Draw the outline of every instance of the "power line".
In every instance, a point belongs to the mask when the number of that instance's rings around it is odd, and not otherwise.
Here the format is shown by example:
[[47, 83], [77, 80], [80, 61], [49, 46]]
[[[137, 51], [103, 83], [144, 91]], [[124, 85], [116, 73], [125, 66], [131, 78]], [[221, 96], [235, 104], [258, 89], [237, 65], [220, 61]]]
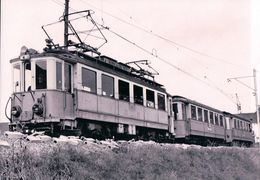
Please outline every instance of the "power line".
[[[246, 67], [238, 65], [230, 62], [224, 59], [215, 57], [211, 55], [205, 53], [194, 49], [186, 46], [174, 41], [167, 38], [157, 33], [154, 33], [153, 31], [128, 22], [124, 20], [123, 19], [118, 17], [95, 6], [89, 3], [84, 0], [79, 0], [82, 2], [102, 12], [103, 14], [103, 12], [113, 18], [128, 25], [138, 29], [142, 31], [152, 35], [153, 36], [163, 40], [174, 46], [174, 47], [178, 49], [181, 48], [191, 52], [214, 60], [220, 62], [235, 66], [243, 69]], [[131, 19], [133, 19], [132, 17]]]
[[[116, 32], [112, 30], [110, 29], [112, 28], [105, 27], [105, 26], [98, 23], [97, 23], [98, 25], [107, 30], [113, 34], [117, 36], [127, 42], [133, 45], [144, 52], [160, 60], [166, 64], [183, 73], [190, 77], [191, 77], [196, 80], [208, 86], [216, 89], [217, 90], [231, 101], [236, 104], [237, 103], [233, 101], [233, 99], [228, 96], [223, 90], [219, 88], [215, 85], [214, 86], [204, 81], [190, 73], [173, 64], [159, 56], [154, 54], [148, 50], [137, 44], [133, 42]], [[75, 9], [71, 8], [69, 8], [73, 10], [73, 11], [77, 11]], [[106, 13], [105, 10], [104, 12]]]
[[225, 96], [231, 101], [236, 104], [237, 103], [233, 101], [233, 99], [228, 96], [223, 90], [219, 88], [215, 85], [213, 86], [210, 84], [204, 81], [190, 73], [173, 64], [159, 56], [154, 54], [148, 50], [137, 44], [133, 42], [116, 32], [112, 30], [110, 29], [112, 28], [104, 27], [103, 25], [99, 25], [106, 29], [113, 34], [117, 36], [127, 42], [133, 45], [139, 49], [152, 56], [160, 60], [166, 64], [183, 73], [190, 77], [191, 77], [196, 80], [210, 87], [214, 88], [219, 91], [219, 92]]

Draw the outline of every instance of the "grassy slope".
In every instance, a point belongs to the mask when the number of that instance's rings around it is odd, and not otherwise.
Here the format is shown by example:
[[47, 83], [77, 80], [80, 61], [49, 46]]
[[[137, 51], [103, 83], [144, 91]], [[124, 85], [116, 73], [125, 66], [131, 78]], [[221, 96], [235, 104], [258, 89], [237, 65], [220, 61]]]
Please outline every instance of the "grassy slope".
[[122, 144], [116, 149], [104, 149], [100, 148], [95, 150], [90, 150], [86, 145], [74, 146], [51, 144], [38, 144], [22, 142], [16, 142], [12, 148], [0, 148], [0, 177], [14, 177], [26, 179], [148, 179], [201, 179], [242, 179], [240, 180], [248, 179], [257, 180], [260, 176], [260, 149], [228, 148], [200, 148], [196, 147], [181, 148], [174, 145], [162, 145], [150, 143], [139, 144], [139, 143]]

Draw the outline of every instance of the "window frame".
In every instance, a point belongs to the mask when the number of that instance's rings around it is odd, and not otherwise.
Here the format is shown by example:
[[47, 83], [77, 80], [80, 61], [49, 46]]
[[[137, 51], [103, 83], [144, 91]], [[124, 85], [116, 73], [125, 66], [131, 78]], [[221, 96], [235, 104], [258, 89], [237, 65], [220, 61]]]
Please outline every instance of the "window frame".
[[222, 127], [224, 127], [224, 123], [223, 119], [224, 121], [224, 116], [220, 114], [219, 117], [219, 125]]
[[[102, 73], [101, 74], [101, 95], [107, 97], [114, 98], [115, 96], [115, 78], [109, 75]], [[112, 84], [112, 96], [108, 94], [105, 94], [103, 93], [107, 91], [103, 91], [104, 89], [104, 83], [103, 85], [104, 80], [103, 77], [110, 78], [110, 81], [111, 79], [113, 83]]]
[[[197, 107], [197, 120], [203, 122], [203, 109], [201, 107]], [[199, 111], [200, 109], [201, 111], [201, 116], [198, 114], [200, 114]]]
[[[150, 89], [146, 89], [146, 106], [150, 108], [155, 108], [155, 97], [156, 99], [155, 95], [155, 91]], [[151, 97], [153, 97], [152, 99], [149, 98], [149, 99], [148, 101], [148, 96]], [[150, 94], [147, 92], [151, 92], [152, 94]], [[154, 95], [152, 96], [152, 95], [153, 94]]]
[[[194, 105], [190, 105], [190, 111], [191, 119], [197, 120], [197, 107]], [[196, 109], [193, 109], [194, 108]]]
[[[21, 77], [22, 73], [22, 63], [20, 62], [15, 62], [17, 63], [13, 63], [12, 68], [12, 76], [13, 88], [13, 92], [21, 92], [22, 88], [22, 75]], [[18, 76], [19, 80], [17, 81], [15, 81], [15, 66], [19, 66], [19, 71]], [[15, 84], [17, 84], [18, 81], [18, 86]], [[16, 88], [18, 87], [18, 91]]]
[[[216, 124], [214, 123], [214, 112], [213, 111], [209, 111], [209, 122], [210, 122], [210, 124]], [[213, 117], [211, 118], [211, 117]], [[211, 116], [212, 115], [212, 116]]]
[[[203, 109], [203, 114], [204, 122], [209, 123], [209, 110], [205, 109]], [[207, 116], [204, 115], [207, 114]], [[205, 118], [206, 117], [208, 118]]]
[[[83, 90], [88, 92], [90, 93], [97, 94], [97, 73], [96, 71], [91, 69], [84, 66], [82, 66], [81, 69], [81, 82], [82, 88]], [[94, 91], [92, 91], [91, 87], [87, 86], [87, 84], [85, 85], [83, 85], [83, 70], [89, 71], [89, 72], [93, 73], [95, 81], [94, 85], [93, 88], [94, 86]], [[88, 82], [89, 81], [85, 82], [88, 83]]]
[[[166, 98], [165, 94], [159, 93], [158, 91], [157, 95], [158, 109], [158, 110], [162, 110], [165, 111], [166, 110], [166, 106], [165, 99]], [[160, 101], [163, 102], [162, 106], [160, 106]], [[163, 98], [162, 99], [162, 101], [158, 99], [161, 99], [159, 97]]]
[[[32, 89], [32, 63], [30, 61], [26, 61], [28, 62], [23, 63], [24, 68], [23, 77], [24, 77], [23, 82], [24, 88], [23, 86], [24, 92], [28, 91]], [[28, 80], [29, 78], [30, 80], [29, 85], [27, 79], [27, 75], [26, 71], [27, 73], [26, 69], [27, 71], [26, 65], [30, 65], [30, 70], [29, 68], [30, 72]]]
[[[64, 91], [68, 92], [69, 93], [73, 93], [73, 65], [69, 63], [65, 62], [64, 63], [64, 74], [63, 78], [64, 76], [64, 82], [63, 80], [64, 86]], [[67, 80], [68, 78], [66, 76], [66, 66], [71, 67], [69, 68], [70, 70], [70, 78], [69, 76], [70, 89], [67, 89], [66, 84], [67, 86]]]
[[[122, 79], [118, 79], [118, 96], [119, 100], [126, 101], [126, 102], [130, 102], [130, 84], [129, 82]], [[120, 85], [120, 81], [122, 86], [123, 84], [128, 85], [128, 91], [125, 91], [129, 93], [124, 94], [124, 93], [120, 93], [121, 90], [123, 92], [123, 89], [120, 90], [120, 87], [124, 88], [121, 86]]]
[[[143, 93], [144, 89], [142, 86], [141, 86], [134, 84], [133, 85], [133, 92], [134, 102], [135, 104], [144, 105], [144, 91]], [[136, 92], [139, 87], [140, 92], [142, 92], [140, 97], [143, 97], [141, 98], [136, 98], [139, 96], [136, 96]], [[140, 101], [140, 102], [137, 101], [141, 100]]]
[[[35, 90], [41, 90], [48, 89], [48, 60], [46, 59], [39, 59], [35, 60], [35, 64], [34, 62], [35, 68]], [[45, 83], [46, 83], [45, 87], [46, 86], [45, 88], [37, 88], [37, 63], [42, 63], [40, 62], [44, 62], [46, 66], [46, 70], [45, 68], [46, 73], [45, 74], [46, 78], [44, 79], [46, 79]]]
[[218, 113], [214, 113], [215, 125], [218, 125], [219, 127], [219, 114]]
[[[55, 89], [59, 90], [63, 90], [63, 82], [64, 84], [63, 80], [64, 82], [63, 73], [63, 62], [59, 61], [56, 60], [55, 63], [55, 70], [56, 78]], [[59, 75], [58, 72], [61, 74], [60, 75], [61, 80], [60, 78], [60, 82], [61, 81], [59, 84], [58, 79]], [[59, 69], [57, 68], [60, 67], [60, 71], [57, 70]], [[58, 64], [61, 65], [59, 66], [58, 67]]]

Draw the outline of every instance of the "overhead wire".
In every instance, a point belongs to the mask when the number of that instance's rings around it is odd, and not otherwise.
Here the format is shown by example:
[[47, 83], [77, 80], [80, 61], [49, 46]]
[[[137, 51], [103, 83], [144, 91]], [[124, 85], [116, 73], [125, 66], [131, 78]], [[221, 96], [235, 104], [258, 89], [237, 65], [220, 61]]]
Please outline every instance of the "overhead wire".
[[[142, 31], [152, 35], [153, 36], [163, 40], [174, 46], [174, 47], [178, 49], [181, 48], [191, 52], [214, 60], [220, 62], [235, 66], [243, 69], [246, 67], [236, 64], [232, 63], [226, 60], [221, 58], [215, 57], [206, 53], [202, 52], [186, 46], [184, 45], [169, 39], [157, 33], [155, 33], [151, 30], [129, 22], [125, 20], [99, 8], [84, 0], [79, 0], [82, 2], [96, 9], [121, 22], [138, 29]], [[133, 20], [135, 19], [131, 17], [130, 19]]]
[[171, 63], [163, 58], [159, 56], [154, 54], [148, 50], [139, 45], [132, 41], [128, 39], [116, 32], [112, 30], [108, 27], [103, 27], [105, 26], [98, 24], [101, 26], [106, 29], [113, 34], [117, 36], [127, 42], [133, 45], [144, 52], [156, 58], [170, 66], [179, 71], [196, 80], [208, 86], [216, 89], [217, 90], [231, 101], [236, 104], [236, 102], [234, 102], [232, 98], [231, 98], [220, 88], [215, 85], [213, 86], [210, 84], [204, 81], [191, 73], [190, 73], [175, 65]]
[[[112, 29], [101, 24], [97, 23], [100, 27], [102, 27], [110, 32], [115, 35], [127, 42], [133, 45], [144, 52], [158, 59], [168, 65], [179, 71], [196, 80], [212, 88], [215, 88], [217, 90], [226, 97], [232, 102], [236, 104], [233, 100], [233, 99], [228, 96], [223, 90], [219, 88], [215, 85], [214, 86], [204, 81], [191, 73], [188, 72], [177, 66], [173, 64], [161, 57], [156, 54], [154, 54], [148, 50], [137, 44], [132, 41], [131, 41], [118, 33], [112, 30], [110, 30]], [[71, 8], [70, 8], [71, 10], [76, 11], [75, 9]], [[107, 12], [105, 11], [103, 12], [107, 14]], [[119, 18], [117, 19], [121, 20], [121, 18]], [[112, 13], [111, 16], [113, 16]], [[116, 16], [114, 17], [117, 18]]]

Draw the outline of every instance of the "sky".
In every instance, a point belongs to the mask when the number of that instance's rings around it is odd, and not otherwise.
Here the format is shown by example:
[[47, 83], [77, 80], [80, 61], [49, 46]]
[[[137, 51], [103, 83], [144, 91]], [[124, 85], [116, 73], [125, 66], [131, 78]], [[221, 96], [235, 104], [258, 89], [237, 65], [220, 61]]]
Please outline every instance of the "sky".
[[[99, 49], [101, 53], [122, 62], [127, 62], [136, 60], [147, 59], [151, 61], [151, 66], [159, 72], [156, 81], [164, 85], [169, 93], [173, 95], [180, 95], [197, 101], [221, 110], [237, 113], [236, 104], [236, 93], [242, 106], [242, 112], [255, 112], [255, 99], [252, 94], [252, 90], [233, 80], [228, 83], [227, 78], [253, 75], [253, 68], [258, 69], [258, 88], [260, 83], [260, 39], [259, 35], [260, 31], [260, 3], [256, 0], [170, 0], [95, 0], [70, 0], [70, 11], [91, 9], [95, 12], [92, 16], [98, 23], [102, 24], [132, 42], [148, 51], [149, 53], [143, 51], [132, 44], [105, 30], [102, 31], [109, 42]], [[63, 0], [1, 0], [1, 59], [0, 114], [1, 120], [5, 120], [4, 115], [5, 104], [12, 91], [11, 82], [11, 67], [9, 60], [19, 56], [20, 49], [23, 45], [41, 51], [45, 46], [46, 36], [40, 26], [57, 21], [64, 11]], [[54, 41], [62, 45], [63, 24], [57, 24], [47, 27], [47, 29]], [[253, 78], [240, 80], [254, 88]], [[87, 21], [80, 20], [81, 24], [79, 28], [85, 29]], [[96, 45], [92, 40], [87, 37], [87, 42]], [[158, 57], [152, 56], [151, 52]]]

